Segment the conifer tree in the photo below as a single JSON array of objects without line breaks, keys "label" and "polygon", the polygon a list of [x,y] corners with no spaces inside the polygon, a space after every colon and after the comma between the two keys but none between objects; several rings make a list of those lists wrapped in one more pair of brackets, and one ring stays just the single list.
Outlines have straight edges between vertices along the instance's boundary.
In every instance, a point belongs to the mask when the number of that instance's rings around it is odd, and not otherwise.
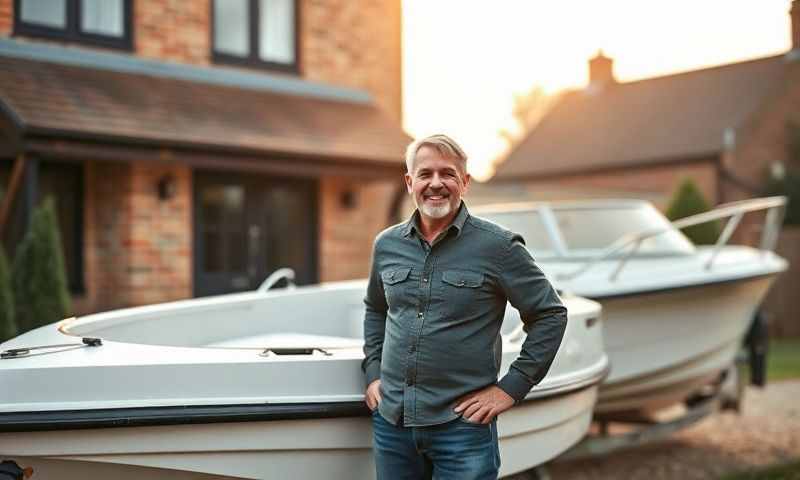
[{"label": "conifer tree", "polygon": [[[672,221],[708,211],[710,207],[703,195],[696,185],[690,178],[686,178],[682,182],[674,194],[665,215]],[[718,239],[720,232],[719,224],[715,221],[684,228],[682,231],[692,242],[699,245],[708,244],[714,244]]]},{"label": "conifer tree", "polygon": [[14,317],[14,300],[11,285],[11,279],[7,257],[4,250],[0,246],[0,343],[13,337],[17,334],[17,329]]},{"label": "conifer tree", "polygon": [[34,210],[29,227],[15,254],[12,270],[14,297],[15,301],[17,326],[20,333],[66,318],[70,309],[70,302],[63,256],[53,197],[47,197],[42,204]]}]

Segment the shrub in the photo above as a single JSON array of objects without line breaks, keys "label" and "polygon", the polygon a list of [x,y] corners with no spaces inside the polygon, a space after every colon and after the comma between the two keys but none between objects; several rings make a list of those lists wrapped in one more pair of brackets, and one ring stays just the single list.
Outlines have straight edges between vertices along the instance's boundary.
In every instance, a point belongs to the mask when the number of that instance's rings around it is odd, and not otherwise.
[{"label": "shrub", "polygon": [[800,170],[792,169],[788,169],[782,179],[771,178],[765,192],[766,195],[782,195],[787,197],[787,203],[784,220],[784,224],[789,225],[800,225]]},{"label": "shrub", "polygon": [[4,250],[0,247],[0,343],[15,336],[17,332],[17,328],[14,318],[14,300],[11,285],[11,280],[7,258]]},{"label": "shrub", "polygon": [[[702,193],[691,179],[685,178],[682,182],[674,194],[667,210],[666,215],[672,221],[708,211],[710,208]],[[718,222],[714,221],[685,228],[681,231],[694,243],[699,245],[715,243],[720,233]]]},{"label": "shrub", "polygon": [[64,262],[53,199],[48,196],[42,204],[34,210],[28,230],[18,247],[13,261],[12,274],[17,326],[21,333],[65,318],[70,310],[70,299],[67,284]]}]

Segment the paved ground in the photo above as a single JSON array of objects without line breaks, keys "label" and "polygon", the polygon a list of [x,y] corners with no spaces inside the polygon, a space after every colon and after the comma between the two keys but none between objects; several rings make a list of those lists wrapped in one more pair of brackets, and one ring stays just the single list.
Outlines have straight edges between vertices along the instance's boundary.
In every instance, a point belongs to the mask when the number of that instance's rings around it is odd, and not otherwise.
[{"label": "paved ground", "polygon": [[[742,414],[728,412],[714,414],[661,442],[616,453],[603,458],[548,465],[548,473],[552,480],[601,480],[610,479],[649,480],[676,479],[684,480],[716,479],[724,474],[800,459],[800,379],[770,383],[765,390],[748,386]],[[515,480],[531,476],[513,476]]]}]

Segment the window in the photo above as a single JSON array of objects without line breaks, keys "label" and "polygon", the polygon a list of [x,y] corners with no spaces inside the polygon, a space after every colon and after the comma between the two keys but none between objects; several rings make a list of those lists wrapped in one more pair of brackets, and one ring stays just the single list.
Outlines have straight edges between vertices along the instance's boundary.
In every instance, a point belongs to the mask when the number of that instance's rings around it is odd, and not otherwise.
[{"label": "window", "polygon": [[214,61],[264,67],[295,72],[297,71],[297,7],[296,0],[213,0],[212,5],[213,31],[212,38]]},{"label": "window", "polygon": [[16,0],[14,12],[14,34],[41,37],[115,48],[132,49],[131,23],[132,13],[132,0]]}]

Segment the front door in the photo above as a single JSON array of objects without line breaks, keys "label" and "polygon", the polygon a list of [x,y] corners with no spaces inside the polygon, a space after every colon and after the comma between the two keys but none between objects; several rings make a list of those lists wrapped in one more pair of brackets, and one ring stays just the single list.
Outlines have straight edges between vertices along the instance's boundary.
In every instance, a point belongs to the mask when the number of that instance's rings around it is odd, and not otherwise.
[{"label": "front door", "polygon": [[204,296],[256,289],[266,277],[278,268],[289,267],[295,270],[297,284],[305,284],[317,282],[317,197],[317,183],[312,180],[285,179],[268,176],[196,171],[194,182],[195,223],[194,262],[194,296]]}]

